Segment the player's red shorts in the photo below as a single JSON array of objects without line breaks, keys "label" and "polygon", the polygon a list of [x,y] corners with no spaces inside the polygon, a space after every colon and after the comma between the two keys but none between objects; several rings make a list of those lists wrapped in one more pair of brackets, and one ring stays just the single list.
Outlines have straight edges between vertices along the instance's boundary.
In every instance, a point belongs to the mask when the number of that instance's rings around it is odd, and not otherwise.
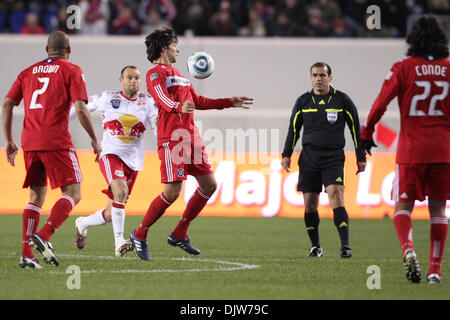
[{"label": "player's red shorts", "polygon": [[131,169],[117,156],[113,154],[106,154],[99,159],[100,170],[108,184],[108,188],[101,190],[112,200],[114,200],[113,194],[109,187],[112,182],[117,179],[125,179],[127,183],[128,189],[128,198],[132,191],[135,182],[137,177],[138,172]]},{"label": "player's red shorts", "polygon": [[158,153],[161,164],[160,168],[161,172],[161,183],[167,183],[177,181],[182,181],[187,179],[187,175],[198,176],[203,175],[214,174],[208,158],[205,147],[201,144],[197,145],[190,143],[185,143],[177,141],[170,141],[168,142],[164,142],[158,149]]},{"label": "player's red shorts", "polygon": [[27,188],[31,186],[47,186],[47,176],[50,181],[50,185],[52,189],[64,186],[82,182],[82,175],[77,155],[74,149],[68,149],[66,150],[34,151],[24,151],[24,159],[26,171],[26,175],[23,188]]},{"label": "player's red shorts", "polygon": [[393,201],[402,202],[411,202],[415,200],[424,201],[426,196],[435,200],[450,200],[450,163],[432,163],[428,164],[397,164],[391,197]]}]

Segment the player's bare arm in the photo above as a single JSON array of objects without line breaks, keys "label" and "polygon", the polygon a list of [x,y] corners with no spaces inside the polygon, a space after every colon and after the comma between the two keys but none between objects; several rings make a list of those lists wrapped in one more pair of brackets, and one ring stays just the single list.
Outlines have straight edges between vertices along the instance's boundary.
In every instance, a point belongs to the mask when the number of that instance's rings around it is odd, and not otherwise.
[{"label": "player's bare arm", "polygon": [[252,105],[253,103],[253,98],[251,98],[244,96],[235,96],[231,98],[231,100],[234,108],[235,107],[240,108],[249,109],[249,105]]},{"label": "player's bare arm", "polygon": [[17,102],[10,98],[6,98],[3,103],[2,110],[2,115],[3,125],[6,142],[6,146],[5,146],[7,157],[7,161],[13,166],[15,166],[15,157],[18,151],[18,147],[14,141],[12,135],[12,127],[13,109]]},{"label": "player's bare arm", "polygon": [[80,122],[83,127],[91,138],[91,144],[93,148],[96,155],[96,160],[98,163],[98,158],[102,150],[101,145],[98,140],[94,129],[89,111],[86,105],[85,101],[79,100],[74,102],[76,112]]}]

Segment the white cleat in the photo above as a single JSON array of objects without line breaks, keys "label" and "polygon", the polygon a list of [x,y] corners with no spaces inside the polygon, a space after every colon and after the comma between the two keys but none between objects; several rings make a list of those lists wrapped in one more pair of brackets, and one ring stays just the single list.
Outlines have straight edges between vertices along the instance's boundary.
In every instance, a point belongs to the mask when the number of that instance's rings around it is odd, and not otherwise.
[{"label": "white cleat", "polygon": [[30,268],[41,269],[43,268],[39,263],[37,259],[33,258],[29,258],[23,255],[20,258],[19,263],[19,267],[24,268]]},{"label": "white cleat", "polygon": [[134,249],[134,245],[129,241],[124,241],[121,245],[116,248],[115,253],[116,257],[123,257],[126,253],[130,252]]},{"label": "white cleat", "polygon": [[31,245],[42,254],[43,257],[45,262],[52,265],[56,267],[60,264],[54,253],[54,251],[53,247],[50,242],[45,241],[39,237],[37,233],[32,236],[31,236],[29,240],[29,244]]},{"label": "white cleat", "polygon": [[405,251],[404,260],[404,265],[406,273],[407,279],[413,283],[420,283],[421,279],[421,272],[418,259],[416,253],[411,249],[409,249]]},{"label": "white cleat", "polygon": [[86,228],[82,229],[80,226],[82,221],[84,218],[85,217],[79,217],[75,220],[76,230],[76,238],[75,243],[78,249],[83,249],[85,245],[87,236],[87,233],[88,229]]},{"label": "white cleat", "polygon": [[441,282],[441,278],[439,274],[435,273],[433,273],[427,276],[427,283],[430,284],[439,284]]}]

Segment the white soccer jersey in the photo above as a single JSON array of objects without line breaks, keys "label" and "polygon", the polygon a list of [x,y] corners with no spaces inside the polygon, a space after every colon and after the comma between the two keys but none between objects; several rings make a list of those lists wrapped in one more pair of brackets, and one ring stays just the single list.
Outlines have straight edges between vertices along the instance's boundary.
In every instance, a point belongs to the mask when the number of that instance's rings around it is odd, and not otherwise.
[{"label": "white soccer jersey", "polygon": [[[144,160],[144,148],[143,135],[145,130],[151,128],[156,137],[156,128],[155,119],[158,113],[154,100],[149,94],[139,93],[137,99],[130,99],[124,95],[121,91],[103,91],[101,94],[89,97],[88,106],[89,111],[94,111],[99,110],[103,111],[102,122],[103,131],[102,150],[100,157],[107,154],[113,154],[118,156],[127,166],[136,171],[142,171]],[[71,109],[71,118],[76,114],[74,108]]]}]

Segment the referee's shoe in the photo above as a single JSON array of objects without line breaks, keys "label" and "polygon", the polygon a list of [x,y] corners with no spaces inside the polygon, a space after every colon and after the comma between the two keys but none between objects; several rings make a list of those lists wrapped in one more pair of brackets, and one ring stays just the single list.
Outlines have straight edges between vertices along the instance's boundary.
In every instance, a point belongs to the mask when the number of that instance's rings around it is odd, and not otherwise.
[{"label": "referee's shoe", "polygon": [[343,245],[341,248],[341,252],[340,254],[341,258],[348,258],[352,257],[352,253],[350,247],[346,245]]},{"label": "referee's shoe", "polygon": [[310,250],[308,257],[319,257],[319,258],[323,255],[323,251],[321,247],[319,246],[313,246]]}]

